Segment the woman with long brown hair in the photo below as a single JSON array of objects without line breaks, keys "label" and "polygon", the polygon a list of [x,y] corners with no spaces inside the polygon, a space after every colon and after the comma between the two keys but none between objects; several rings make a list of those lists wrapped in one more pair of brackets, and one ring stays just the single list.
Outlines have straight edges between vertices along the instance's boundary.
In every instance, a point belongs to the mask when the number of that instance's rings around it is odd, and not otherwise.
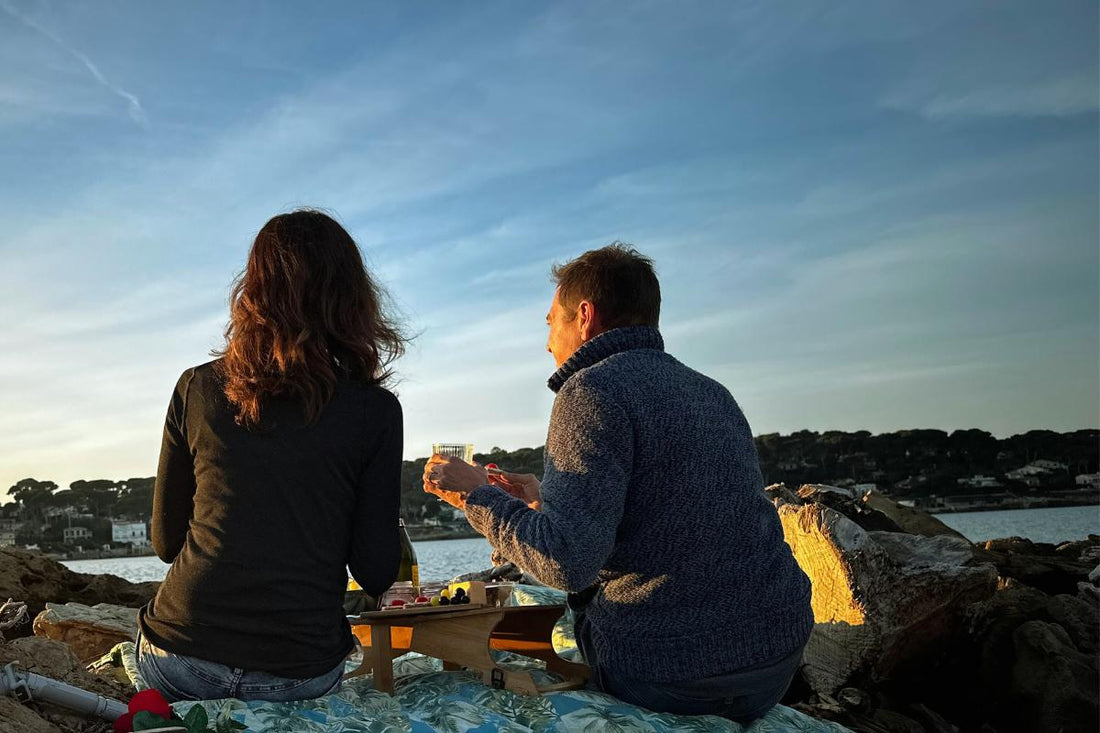
[{"label": "woman with long brown hair", "polygon": [[354,640],[342,608],[348,568],[367,594],[379,595],[396,577],[400,556],[398,524],[402,446],[402,412],[396,397],[385,389],[392,361],[402,353],[406,341],[383,307],[384,295],[364,266],[357,244],[335,220],[319,211],[303,210],[273,217],[257,234],[245,268],[232,289],[225,347],[215,361],[185,370],[177,384],[168,409],[154,495],[151,536],[156,553],[172,566],[154,599],[139,612],[139,666],[145,680],[172,700],[224,698],[283,700],[315,698],[337,687]]}]

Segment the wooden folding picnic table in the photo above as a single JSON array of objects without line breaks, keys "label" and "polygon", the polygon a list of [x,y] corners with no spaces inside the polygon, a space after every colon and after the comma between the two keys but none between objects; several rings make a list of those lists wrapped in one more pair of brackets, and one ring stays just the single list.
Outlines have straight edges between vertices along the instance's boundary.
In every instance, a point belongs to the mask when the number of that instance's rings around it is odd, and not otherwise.
[{"label": "wooden folding picnic table", "polygon": [[[345,677],[352,677],[373,671],[375,689],[393,694],[392,659],[410,651],[442,659],[445,671],[466,668],[481,672],[486,685],[531,695],[557,690],[576,689],[582,686],[589,676],[589,669],[586,665],[568,662],[557,655],[551,643],[553,627],[566,610],[564,605],[509,607],[467,605],[415,607],[399,610],[370,612],[349,619],[353,632],[363,646],[363,664]],[[544,660],[548,671],[562,675],[566,679],[559,684],[537,686],[528,671],[507,670],[498,667],[489,650],[510,652]]]}]

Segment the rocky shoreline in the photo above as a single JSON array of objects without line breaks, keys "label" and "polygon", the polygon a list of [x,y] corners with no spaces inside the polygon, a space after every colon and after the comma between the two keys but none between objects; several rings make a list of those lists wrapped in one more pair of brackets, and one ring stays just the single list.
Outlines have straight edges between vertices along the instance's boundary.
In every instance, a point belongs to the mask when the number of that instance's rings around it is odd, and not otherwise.
[{"label": "rocky shoreline", "polygon": [[[974,545],[931,515],[872,493],[858,498],[846,489],[812,485],[793,490],[776,484],[766,490],[777,507],[788,544],[812,580],[816,625],[800,674],[784,702],[808,714],[870,733],[924,733],[1034,731],[1095,731],[1100,729],[1100,664],[1100,536],[1054,546],[1012,537]],[[155,593],[158,582],[131,583],[115,576],[81,574],[32,551],[0,548],[0,598],[25,602],[34,621],[4,632],[7,639],[0,642],[0,667],[9,662],[123,701],[134,691],[110,666],[90,671],[86,666],[133,632],[135,611]],[[96,732],[110,730],[110,725],[39,705],[28,706],[0,696],[0,733]],[[505,567],[491,572],[499,579]]]}]

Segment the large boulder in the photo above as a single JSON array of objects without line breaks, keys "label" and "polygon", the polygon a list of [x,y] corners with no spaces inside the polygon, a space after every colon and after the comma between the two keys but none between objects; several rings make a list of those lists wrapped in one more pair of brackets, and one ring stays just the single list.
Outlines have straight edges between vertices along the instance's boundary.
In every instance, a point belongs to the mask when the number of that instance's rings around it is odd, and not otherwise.
[{"label": "large boulder", "polygon": [[903,532],[929,537],[943,535],[966,539],[962,534],[949,527],[933,515],[916,508],[903,505],[872,489],[861,498],[864,505],[889,517]]},{"label": "large boulder", "polygon": [[1079,583],[1088,581],[1090,572],[1096,567],[1094,551],[1100,544],[1100,538],[1093,536],[1088,540],[1056,546],[1048,543],[1038,543],[1019,537],[991,540],[983,543],[975,548],[975,555],[981,559],[994,564],[1002,578],[1015,580],[1051,594],[1077,594]]},{"label": "large boulder", "polygon": [[[36,637],[27,637],[0,644],[0,668],[13,661],[21,669],[52,678],[106,697],[126,702],[134,692],[133,687],[107,678],[95,675],[86,670],[68,646],[62,642]],[[0,733],[52,733],[76,731],[87,733],[110,730],[110,723],[74,713],[52,705],[40,704],[25,706],[11,698],[0,697]]]},{"label": "large boulder", "polygon": [[134,641],[137,633],[137,609],[108,604],[98,604],[91,606],[77,603],[59,604],[46,603],[46,609],[33,620],[34,635],[65,642],[84,663],[98,659],[119,643],[126,641]]},{"label": "large boulder", "polygon": [[942,688],[936,694],[946,700],[954,696],[952,707],[958,710],[957,720],[973,722],[989,721],[1001,730],[1100,730],[1100,716],[1098,664],[1100,649],[1100,607],[1094,602],[1069,594],[1049,595],[1017,581],[1007,581],[994,597],[969,609],[966,623],[956,638],[954,659],[938,675]]},{"label": "large boulder", "polygon": [[[159,582],[132,583],[114,575],[92,575],[77,573],[39,553],[8,547],[0,547],[0,602],[10,598],[25,602],[32,618],[43,611],[47,602],[61,603],[76,602],[90,605],[104,603],[135,608],[143,605],[155,595]],[[4,636],[32,633],[29,625]]]},{"label": "large boulder", "polygon": [[[939,656],[962,623],[967,606],[990,597],[996,588],[996,570],[989,564],[976,562],[969,541],[946,534],[928,537],[898,532],[868,531],[836,509],[817,501],[799,504],[787,503],[777,507],[786,540],[795,558],[812,582],[812,603],[816,624],[805,653],[803,675],[815,692],[833,695],[844,686],[876,685],[908,667],[927,663]],[[799,491],[800,499],[814,499],[821,491]]]},{"label": "large boulder", "polygon": [[1076,647],[1062,625],[1035,620],[1024,622],[1013,634],[1014,660],[1011,670],[1011,696],[1016,699],[1012,704],[1019,716],[1014,721],[1024,729],[1058,731],[1065,733],[1095,733],[1100,725],[1097,695],[1100,685],[1095,655],[1082,653]]}]

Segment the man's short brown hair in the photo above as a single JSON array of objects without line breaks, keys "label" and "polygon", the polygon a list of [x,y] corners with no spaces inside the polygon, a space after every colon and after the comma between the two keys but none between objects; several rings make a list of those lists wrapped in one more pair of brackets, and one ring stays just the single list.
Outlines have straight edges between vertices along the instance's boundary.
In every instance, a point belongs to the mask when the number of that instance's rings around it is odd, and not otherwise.
[{"label": "man's short brown hair", "polygon": [[661,300],[659,283],[653,267],[653,261],[625,243],[617,241],[607,246],[586,252],[573,260],[553,267],[551,273],[558,287],[558,301],[574,318],[579,301],[587,300],[594,304],[606,329],[630,326],[658,326]]}]

